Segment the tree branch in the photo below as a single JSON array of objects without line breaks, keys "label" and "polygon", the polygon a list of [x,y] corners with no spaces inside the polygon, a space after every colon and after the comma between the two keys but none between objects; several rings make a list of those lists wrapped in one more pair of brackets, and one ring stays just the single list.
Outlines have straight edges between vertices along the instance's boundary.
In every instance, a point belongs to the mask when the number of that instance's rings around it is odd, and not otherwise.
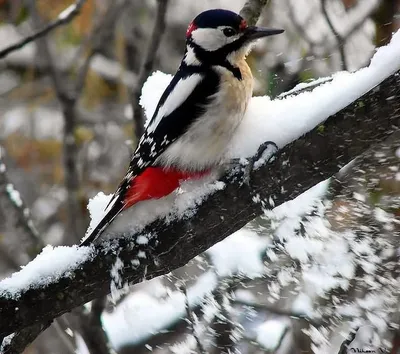
[{"label": "tree branch", "polygon": [[141,94],[142,87],[149,76],[152,72],[158,48],[160,44],[166,25],[165,19],[169,0],[157,0],[157,13],[152,34],[149,40],[149,44],[146,56],[141,69],[138,80],[131,96],[132,111],[133,113],[135,136],[139,139],[144,131],[145,117],[142,108],[139,103]]},{"label": "tree branch", "polygon": [[196,342],[197,348],[199,350],[200,354],[207,354],[207,353],[200,339],[196,329],[197,320],[191,308],[190,308],[188,296],[187,289],[186,285],[183,285],[180,289],[183,294],[184,294],[185,298],[185,306],[187,318],[188,323],[189,322],[193,337],[194,337]]},{"label": "tree branch", "polygon": [[82,337],[84,340],[88,349],[90,354],[110,354],[111,352],[108,338],[106,333],[103,328],[101,320],[101,316],[105,307],[107,299],[106,297],[101,297],[94,300],[91,305],[91,309],[90,313],[85,313],[83,308],[78,308],[77,314],[80,320],[80,329]]},{"label": "tree branch", "polygon": [[259,18],[264,7],[268,4],[269,0],[248,0],[243,7],[240,12],[240,15],[246,20],[249,25],[255,25]]},{"label": "tree branch", "polygon": [[56,19],[39,30],[33,34],[24,38],[20,41],[1,50],[0,51],[0,59],[5,57],[14,51],[22,48],[29,43],[34,41],[41,37],[43,37],[56,28],[62,25],[68,24],[72,19],[80,13],[80,11],[86,0],[78,0],[73,4],[65,9],[58,15]]},{"label": "tree branch", "polygon": [[326,5],[326,0],[321,0],[321,4],[322,12],[324,16],[329,27],[336,38],[337,38],[338,46],[339,54],[340,52],[342,70],[348,70],[347,60],[346,57],[344,44],[345,46],[345,41],[343,37],[339,34],[332,22],[329,16]]},{"label": "tree branch", "polygon": [[[57,281],[49,282],[46,286],[39,288],[32,287],[21,292],[17,299],[11,294],[3,293],[0,297],[0,335],[6,335],[39,322],[46,322],[84,303],[110,292],[110,272],[118,257],[123,263],[121,280],[134,284],[142,281],[145,267],[147,279],[162,275],[182,266],[197,255],[242,227],[262,213],[265,207],[272,208],[296,197],[316,184],[328,178],[372,145],[384,139],[397,129],[400,123],[400,76],[398,72],[348,106],[329,118],[321,125],[283,148],[273,163],[256,170],[253,175],[251,192],[248,187],[241,185],[242,172],[237,172],[224,189],[216,192],[197,209],[193,216],[167,223],[160,219],[150,224],[141,234],[157,236],[150,238],[145,250],[151,250],[146,259],[140,258],[141,264],[136,268],[132,266],[131,259],[136,259],[139,251],[143,252],[143,245],[139,246],[133,241],[126,238],[113,239],[111,249],[108,242],[95,246],[95,258],[85,262],[71,274],[66,275]],[[265,204],[255,203],[252,192],[258,194]],[[132,240],[139,234],[134,234]]]},{"label": "tree branch", "polygon": [[[18,229],[21,225],[24,231],[24,232],[29,239],[32,246],[27,251],[32,260],[44,246],[44,244],[40,237],[32,219],[30,210],[26,205],[20,194],[9,180],[7,176],[7,168],[4,159],[4,150],[0,145],[0,196],[2,195],[6,197],[7,201],[6,209],[8,212],[8,219],[15,220],[15,228]],[[13,216],[9,215],[13,213]]]},{"label": "tree branch", "polygon": [[50,326],[51,321],[44,323],[37,323],[31,326],[24,328],[10,336],[9,340],[3,341],[2,335],[0,335],[0,343],[3,342],[0,346],[0,354],[19,354],[23,352],[28,344],[29,344],[40,334]]}]

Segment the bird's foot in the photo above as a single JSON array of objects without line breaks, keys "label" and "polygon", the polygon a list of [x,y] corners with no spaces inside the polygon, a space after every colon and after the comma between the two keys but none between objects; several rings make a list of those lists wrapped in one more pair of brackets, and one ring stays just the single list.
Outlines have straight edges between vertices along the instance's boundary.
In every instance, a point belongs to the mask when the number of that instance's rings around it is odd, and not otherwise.
[{"label": "bird's foot", "polygon": [[247,159],[248,163],[245,167],[243,179],[243,183],[250,187],[251,185],[251,176],[254,170],[257,170],[261,166],[270,162],[274,159],[278,150],[278,146],[274,142],[270,141],[266,141],[258,148],[257,153],[253,156]]},{"label": "bird's foot", "polygon": [[227,173],[226,175],[228,179],[238,174],[236,173],[243,172],[242,184],[250,187],[251,181],[251,175],[253,171],[257,169],[264,164],[270,162],[275,156],[278,150],[278,146],[272,141],[267,141],[261,145],[258,149],[256,154],[249,158],[234,158],[223,164],[224,169]]}]

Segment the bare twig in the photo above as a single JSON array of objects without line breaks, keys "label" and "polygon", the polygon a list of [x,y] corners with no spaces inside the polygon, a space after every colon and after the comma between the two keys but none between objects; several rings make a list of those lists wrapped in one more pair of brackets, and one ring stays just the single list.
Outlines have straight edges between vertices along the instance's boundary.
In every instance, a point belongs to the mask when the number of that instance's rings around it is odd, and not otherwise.
[{"label": "bare twig", "polygon": [[0,51],[0,58],[3,58],[13,52],[24,47],[25,45],[38,39],[39,38],[44,36],[56,28],[62,25],[68,24],[72,19],[80,13],[80,11],[86,0],[78,0],[65,9],[58,15],[56,19],[39,30],[33,34],[24,38],[20,41]]},{"label": "bare twig", "polygon": [[106,333],[103,328],[101,320],[101,316],[104,310],[106,303],[107,299],[105,296],[94,300],[91,305],[91,310],[89,313],[85,313],[84,307],[79,307],[75,312],[77,313],[79,320],[80,333],[82,336],[88,349],[91,354],[110,354],[111,352],[109,341]]},{"label": "bare twig", "polygon": [[120,1],[112,1],[101,18],[94,26],[92,31],[88,38],[87,42],[88,44],[86,50],[87,54],[80,67],[77,72],[74,96],[78,98],[81,94],[84,87],[88,71],[90,68],[91,60],[98,52],[107,40],[110,31],[111,31],[115,28],[115,24],[121,12],[128,4],[128,0],[124,0]]},{"label": "bare twig", "polygon": [[[352,35],[356,32],[364,25],[366,20],[372,16],[376,10],[378,4],[375,4],[375,6],[371,6],[369,10],[360,18],[359,18],[357,22],[341,36],[343,43],[338,42],[328,46],[325,37],[317,41],[310,38],[304,26],[311,21],[312,16],[315,14],[315,11],[310,11],[310,16],[305,20],[300,23],[297,19],[294,9],[290,1],[288,3],[288,8],[289,16],[293,25],[302,38],[308,43],[309,47],[308,51],[309,52],[302,56],[305,57],[311,55],[318,58],[323,58],[330,53],[335,50],[342,46],[350,39]],[[362,11],[358,7],[351,11]],[[325,54],[316,53],[318,48],[320,53],[322,50]]]},{"label": "bare twig", "polygon": [[9,202],[9,203],[14,209],[17,216],[16,219],[16,223],[15,227],[18,229],[21,225],[33,246],[30,252],[28,249],[29,256],[33,259],[37,254],[44,246],[44,244],[40,237],[32,219],[30,209],[26,205],[18,190],[16,190],[14,186],[9,180],[7,176],[7,170],[6,165],[4,161],[4,150],[0,145],[0,192],[2,192]]},{"label": "bare twig", "polygon": [[70,338],[65,331],[61,324],[61,318],[59,318],[54,321],[53,326],[57,333],[60,339],[64,345],[66,349],[71,353],[69,354],[75,354],[75,347],[73,343],[70,339]]},{"label": "bare twig", "polygon": [[345,52],[345,41],[343,37],[338,32],[332,22],[329,16],[326,5],[327,4],[326,0],[321,0],[321,4],[322,12],[326,20],[326,21],[332,32],[337,39],[338,45],[338,49],[340,54],[341,60],[341,66],[342,70],[348,70],[348,67]]},{"label": "bare twig", "polygon": [[263,9],[269,2],[269,0],[248,0],[243,7],[240,12],[240,15],[246,20],[249,25],[255,25],[259,18]]},{"label": "bare twig", "polygon": [[182,285],[180,288],[181,292],[184,294],[185,298],[185,307],[188,321],[189,321],[192,333],[196,341],[198,350],[202,354],[207,354],[207,352],[202,344],[195,327],[197,321],[194,317],[192,310],[190,308],[188,296],[187,289],[186,285]]},{"label": "bare twig", "polygon": [[145,120],[142,108],[139,103],[141,94],[141,90],[143,85],[150,74],[153,68],[158,48],[165,30],[166,25],[165,18],[168,6],[168,0],[157,0],[158,7],[157,8],[157,15],[154,24],[153,32],[149,40],[149,44],[146,56],[142,66],[136,86],[131,95],[131,102],[133,114],[135,136],[139,139],[143,133]]},{"label": "bare twig", "polygon": [[311,318],[305,315],[300,313],[296,313],[292,311],[279,308],[275,306],[271,306],[266,304],[262,304],[255,302],[250,302],[238,299],[234,299],[233,298],[232,303],[243,306],[250,307],[251,307],[255,309],[269,312],[273,314],[281,316],[285,316],[294,318],[303,319],[312,324],[316,327],[320,326],[322,324],[318,320]]},{"label": "bare twig", "polygon": [[229,293],[233,285],[233,283],[229,280],[225,282],[220,282],[220,285],[217,291],[213,294],[215,300],[219,307],[219,312],[215,315],[213,323],[213,328],[215,332],[215,341],[218,353],[229,353],[233,352],[235,344],[233,338],[232,332],[237,326],[232,319],[230,312],[228,308],[230,302]]},{"label": "bare twig", "polygon": [[[54,59],[52,55],[46,37],[41,37],[38,41],[49,69],[49,73],[53,83],[54,90],[61,105],[64,118],[64,132],[63,141],[65,184],[67,192],[68,226],[69,233],[73,235],[75,241],[78,241],[84,229],[83,222],[82,213],[79,200],[79,179],[77,163],[78,157],[78,148],[76,144],[74,132],[76,127],[77,120],[76,109],[76,104],[78,97],[74,94],[69,93],[64,81],[61,78],[60,73],[55,65]],[[36,9],[35,3],[32,0],[29,4],[32,17],[37,27],[41,21]],[[82,74],[87,74],[87,71]]]}]

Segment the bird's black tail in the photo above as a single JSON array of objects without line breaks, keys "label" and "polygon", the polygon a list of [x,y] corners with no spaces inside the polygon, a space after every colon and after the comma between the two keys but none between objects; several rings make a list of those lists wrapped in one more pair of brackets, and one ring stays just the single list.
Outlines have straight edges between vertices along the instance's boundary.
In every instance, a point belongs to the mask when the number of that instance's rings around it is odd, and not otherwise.
[{"label": "bird's black tail", "polygon": [[118,215],[123,209],[123,205],[117,201],[110,209],[103,218],[92,231],[91,233],[82,240],[79,246],[88,246],[94,242],[104,231],[111,223]]}]

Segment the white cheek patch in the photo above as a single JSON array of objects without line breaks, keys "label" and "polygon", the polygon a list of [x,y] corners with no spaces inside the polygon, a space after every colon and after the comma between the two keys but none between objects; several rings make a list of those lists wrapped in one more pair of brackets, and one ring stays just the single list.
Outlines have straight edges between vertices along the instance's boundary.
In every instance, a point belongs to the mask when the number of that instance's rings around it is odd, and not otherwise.
[{"label": "white cheek patch", "polygon": [[173,112],[176,109],[186,100],[203,78],[203,76],[199,74],[194,74],[177,82],[174,88],[158,111],[157,115],[152,119],[147,128],[147,132],[152,132],[155,130],[162,118],[167,116]]},{"label": "white cheek patch", "polygon": [[221,30],[217,28],[199,28],[192,32],[192,38],[195,44],[199,45],[203,49],[209,51],[214,51],[219,49],[227,44],[227,37],[223,34]]}]

